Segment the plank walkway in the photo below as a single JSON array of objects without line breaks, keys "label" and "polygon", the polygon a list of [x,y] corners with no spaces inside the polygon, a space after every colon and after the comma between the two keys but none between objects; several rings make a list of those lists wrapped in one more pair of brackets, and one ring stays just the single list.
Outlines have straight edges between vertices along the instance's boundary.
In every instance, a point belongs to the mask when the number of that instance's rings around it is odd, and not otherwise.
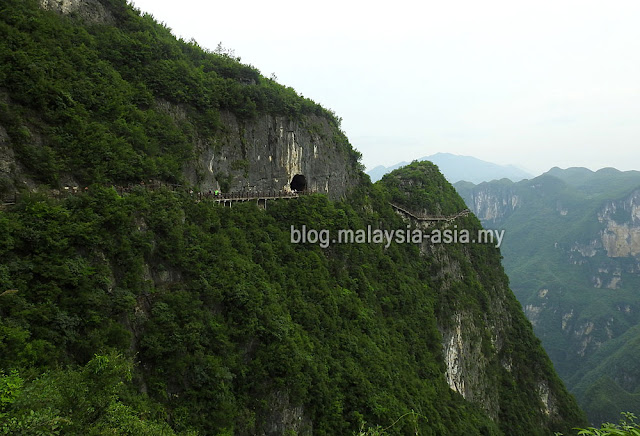
[{"label": "plank walkway", "polygon": [[393,203],[389,203],[393,209],[402,213],[412,218],[417,221],[440,222],[451,222],[460,217],[466,216],[470,213],[470,209],[465,209],[453,215],[446,216],[442,215],[419,215],[409,211]]},{"label": "plank walkway", "polygon": [[268,200],[273,200],[284,199],[286,200],[299,198],[300,196],[312,193],[308,191],[298,192],[276,191],[270,191],[268,192],[256,192],[234,193],[221,193],[217,195],[208,193],[202,194],[200,195],[201,199],[210,200],[226,206],[227,204],[231,207],[233,203],[240,202],[255,201],[257,205],[266,209]]}]

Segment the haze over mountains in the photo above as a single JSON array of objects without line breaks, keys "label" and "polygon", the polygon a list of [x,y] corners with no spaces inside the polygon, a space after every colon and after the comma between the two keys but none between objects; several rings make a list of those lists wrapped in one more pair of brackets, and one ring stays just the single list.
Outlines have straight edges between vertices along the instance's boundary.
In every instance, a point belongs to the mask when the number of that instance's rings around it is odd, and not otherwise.
[{"label": "haze over mountains", "polygon": [[604,168],[595,172],[585,168],[552,169],[541,176],[516,183],[506,179],[478,184],[459,182],[454,185],[469,207],[487,228],[505,229],[505,236],[501,250],[511,286],[565,383],[576,396],[592,422],[616,422],[623,411],[640,413],[640,297],[640,172]]},{"label": "haze over mountains", "polygon": [[[451,183],[455,183],[459,181],[468,181],[474,183],[480,183],[484,181],[498,180],[503,178],[507,178],[513,181],[518,181],[533,177],[533,175],[513,165],[501,165],[481,160],[476,157],[455,155],[450,153],[439,153],[418,159],[418,161],[430,161],[437,165],[447,180]],[[381,165],[372,169],[367,172],[373,182],[380,180],[384,174],[408,164],[408,162],[401,162],[394,165],[387,167]]]}]

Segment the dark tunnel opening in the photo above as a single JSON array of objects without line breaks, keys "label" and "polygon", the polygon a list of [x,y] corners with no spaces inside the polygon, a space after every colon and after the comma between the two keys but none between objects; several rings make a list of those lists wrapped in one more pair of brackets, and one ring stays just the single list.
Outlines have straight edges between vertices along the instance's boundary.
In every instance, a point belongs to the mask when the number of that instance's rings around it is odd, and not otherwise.
[{"label": "dark tunnel opening", "polygon": [[305,191],[307,187],[306,177],[305,176],[300,174],[296,174],[293,178],[290,184],[290,187],[292,191],[301,192],[301,191]]}]

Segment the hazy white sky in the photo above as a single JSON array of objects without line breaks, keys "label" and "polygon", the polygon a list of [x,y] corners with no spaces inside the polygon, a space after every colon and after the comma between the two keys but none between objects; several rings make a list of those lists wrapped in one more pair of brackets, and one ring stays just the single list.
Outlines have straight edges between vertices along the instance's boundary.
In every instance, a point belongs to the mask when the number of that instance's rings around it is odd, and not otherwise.
[{"label": "hazy white sky", "polygon": [[640,2],[636,0],[521,0],[385,1],[326,0],[318,3],[288,0],[207,2],[203,0],[133,0],[134,5],[169,26],[178,37],[197,40],[201,46],[214,50],[219,42],[266,75],[276,74],[279,82],[337,112],[352,143],[363,155],[363,163],[369,168],[379,164],[388,165],[440,152],[469,155],[501,164],[515,164],[538,174],[552,167],[584,166],[594,169],[609,166],[640,170]]}]

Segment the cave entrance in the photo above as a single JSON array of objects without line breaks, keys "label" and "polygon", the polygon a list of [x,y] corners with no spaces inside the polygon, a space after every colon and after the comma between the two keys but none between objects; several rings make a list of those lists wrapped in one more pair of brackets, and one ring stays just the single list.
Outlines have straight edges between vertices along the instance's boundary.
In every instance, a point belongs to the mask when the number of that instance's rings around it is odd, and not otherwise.
[{"label": "cave entrance", "polygon": [[305,191],[307,187],[306,177],[305,176],[300,174],[295,174],[290,184],[290,187],[292,191],[301,192],[301,191]]}]

